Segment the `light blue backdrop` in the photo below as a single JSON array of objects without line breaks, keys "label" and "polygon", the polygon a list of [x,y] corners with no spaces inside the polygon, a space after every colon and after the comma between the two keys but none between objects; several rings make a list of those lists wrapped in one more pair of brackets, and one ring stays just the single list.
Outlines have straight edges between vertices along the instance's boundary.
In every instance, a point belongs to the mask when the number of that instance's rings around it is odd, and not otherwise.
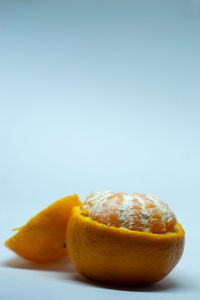
[{"label": "light blue backdrop", "polygon": [[169,204],[186,230],[187,240],[185,255],[185,264],[195,269],[195,260],[191,265],[191,259],[200,252],[200,245],[196,238],[199,233],[199,197],[200,141],[199,137],[200,121],[200,1],[173,0],[163,1],[90,1],[0,0],[0,168],[0,189],[1,209],[0,226],[2,241],[10,235],[10,228],[19,226],[25,222],[35,213],[57,199],[69,194],[78,193],[83,201],[88,192],[109,189],[114,191],[154,193]]}]

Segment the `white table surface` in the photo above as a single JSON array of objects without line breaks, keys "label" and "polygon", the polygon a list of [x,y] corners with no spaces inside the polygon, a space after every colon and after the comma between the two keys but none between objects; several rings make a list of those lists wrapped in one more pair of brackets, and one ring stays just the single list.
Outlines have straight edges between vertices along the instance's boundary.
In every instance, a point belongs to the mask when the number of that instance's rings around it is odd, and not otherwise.
[{"label": "white table surface", "polygon": [[[200,251],[199,233],[200,221],[199,215],[200,123],[200,34],[200,0],[156,1],[94,1],[0,0],[0,7],[0,204],[0,300],[25,299],[120,299],[136,298],[199,299],[200,289],[199,255]],[[66,195],[78,193],[82,201],[91,190],[96,191],[108,190],[129,192],[154,193],[169,204],[186,231],[186,241],[184,254],[179,264],[165,279],[150,287],[142,289],[123,289],[95,284],[84,279],[74,270],[69,261],[51,265],[38,267],[20,258],[4,247],[4,241],[12,235],[11,229],[24,224],[28,219],[54,201]]]}]

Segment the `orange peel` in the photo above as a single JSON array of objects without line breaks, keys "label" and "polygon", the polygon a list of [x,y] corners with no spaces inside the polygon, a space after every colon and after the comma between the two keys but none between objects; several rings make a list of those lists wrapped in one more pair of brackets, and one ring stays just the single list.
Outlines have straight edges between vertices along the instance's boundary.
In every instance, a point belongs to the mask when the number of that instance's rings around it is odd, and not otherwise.
[{"label": "orange peel", "polygon": [[66,238],[68,255],[72,263],[78,272],[85,277],[94,281],[102,282],[107,284],[128,285],[142,285],[151,284],[160,280],[166,276],[177,264],[181,257],[184,249],[185,233],[183,228],[178,222],[175,226],[175,232],[160,234],[148,232],[136,231],[124,228],[118,228],[100,223],[81,213],[81,207],[73,207],[68,224]]},{"label": "orange peel", "polygon": [[55,202],[40,212],[32,218],[23,226],[17,229],[17,233],[6,241],[5,244],[8,248],[24,258],[36,263],[46,263],[56,261],[62,258],[67,254],[66,247],[66,243],[65,238],[67,225],[70,213],[73,207],[81,204],[78,195],[74,194],[63,198]]}]

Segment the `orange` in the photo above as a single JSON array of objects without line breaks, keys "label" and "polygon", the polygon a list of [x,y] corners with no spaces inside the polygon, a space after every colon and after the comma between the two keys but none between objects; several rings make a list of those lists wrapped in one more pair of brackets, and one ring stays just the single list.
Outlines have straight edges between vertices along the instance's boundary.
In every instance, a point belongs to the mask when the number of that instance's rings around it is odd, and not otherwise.
[{"label": "orange", "polygon": [[174,231],[174,227],[177,222],[176,217],[167,204],[163,202],[154,195],[148,194],[143,195],[138,193],[129,194],[125,193],[115,193],[110,191],[106,191],[88,195],[87,200],[83,203],[82,210],[82,214],[89,216],[94,220],[95,220],[106,225],[111,225],[117,227],[121,227],[133,230],[142,231],[148,231],[154,233],[164,233]]},{"label": "orange", "polygon": [[17,233],[5,242],[5,245],[17,254],[24,258],[36,263],[43,263],[52,262],[60,259],[66,255],[66,243],[65,238],[67,225],[70,213],[74,205],[81,205],[81,202],[76,194],[61,199],[55,202],[45,209],[40,212],[35,216],[29,220],[27,224],[17,229]]},{"label": "orange", "polygon": [[[143,198],[145,203],[139,202],[137,208],[133,205],[132,200],[128,200],[128,195],[123,200],[122,193],[113,195],[110,194],[112,204],[110,207],[108,192],[89,195],[81,207],[74,207],[69,220],[66,237],[68,254],[71,261],[78,272],[87,278],[92,280],[110,284],[127,285],[140,285],[151,284],[164,278],[176,265],[182,256],[184,245],[185,234],[183,228],[176,220],[174,215],[165,203],[165,209],[155,201],[150,210],[149,206],[148,197],[155,197],[151,195],[147,196],[134,193],[134,197],[138,196]],[[146,222],[143,222],[144,216],[142,216],[144,207],[143,204],[147,205],[148,214],[149,218],[146,217]],[[164,233],[155,233],[150,231],[155,228],[155,231],[164,231]],[[132,208],[127,212],[127,207]],[[118,201],[120,197],[123,201]],[[156,217],[161,213],[161,217]],[[134,226],[139,229],[136,231]]]}]

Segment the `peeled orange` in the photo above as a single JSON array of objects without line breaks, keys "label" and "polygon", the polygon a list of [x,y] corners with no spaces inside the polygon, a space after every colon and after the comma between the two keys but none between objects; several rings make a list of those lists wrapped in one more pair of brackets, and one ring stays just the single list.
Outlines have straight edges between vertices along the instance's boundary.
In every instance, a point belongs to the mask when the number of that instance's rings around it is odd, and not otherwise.
[{"label": "peeled orange", "polygon": [[74,205],[81,205],[81,202],[76,194],[61,199],[55,202],[45,209],[40,212],[35,216],[29,220],[27,224],[17,229],[17,233],[5,242],[5,245],[17,254],[24,258],[36,263],[43,263],[52,262],[60,259],[66,255],[66,242],[65,238],[67,225],[70,213]]},{"label": "peeled orange", "polygon": [[78,272],[89,279],[105,283],[123,285],[141,285],[150,284],[158,281],[165,277],[176,265],[182,256],[184,245],[185,234],[182,226],[178,223],[174,214],[167,205],[152,195],[130,194],[120,193],[116,194],[109,191],[89,195],[81,206],[74,207],[71,214],[68,224],[66,239],[69,258]]}]

